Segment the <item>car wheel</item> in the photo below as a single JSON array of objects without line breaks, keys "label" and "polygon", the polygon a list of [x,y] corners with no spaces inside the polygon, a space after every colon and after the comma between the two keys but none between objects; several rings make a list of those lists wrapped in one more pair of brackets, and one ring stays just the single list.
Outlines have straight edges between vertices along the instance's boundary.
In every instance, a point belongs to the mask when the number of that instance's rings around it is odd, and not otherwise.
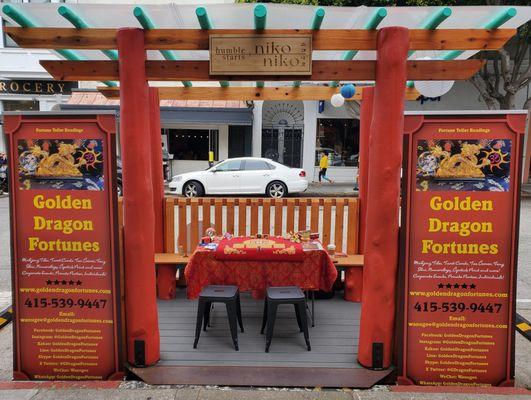
[{"label": "car wheel", "polygon": [[198,197],[202,196],[204,194],[204,190],[200,182],[194,181],[189,181],[184,185],[183,190],[183,194],[184,196],[189,198]]},{"label": "car wheel", "polygon": [[266,191],[266,195],[272,198],[281,198],[286,196],[287,194],[287,188],[285,184],[281,182],[275,181],[277,182],[273,182],[268,185]]}]

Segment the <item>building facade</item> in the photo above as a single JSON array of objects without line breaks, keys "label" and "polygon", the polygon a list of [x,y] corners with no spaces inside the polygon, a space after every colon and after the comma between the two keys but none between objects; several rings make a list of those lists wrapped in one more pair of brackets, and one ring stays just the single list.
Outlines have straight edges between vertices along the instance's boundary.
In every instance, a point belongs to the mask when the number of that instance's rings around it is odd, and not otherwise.
[{"label": "building facade", "polygon": [[[73,88],[79,85],[75,82],[67,82],[53,81],[45,70],[39,65],[39,60],[56,60],[60,58],[49,50],[27,49],[20,48],[2,31],[5,22],[2,18],[0,34],[0,115],[5,111],[49,111],[55,109],[57,105],[67,102]],[[3,140],[0,140],[0,152],[3,152],[5,148]],[[1,117],[0,119],[0,133],[2,132]]]},{"label": "building facade", "polygon": [[[327,175],[332,181],[355,185],[358,173],[360,120],[359,115],[359,103],[346,101],[342,107],[336,108],[328,100],[316,101],[192,101],[162,100],[161,105],[161,146],[169,159],[167,177],[182,173],[208,168],[209,152],[213,152],[215,161],[236,157],[249,156],[269,158],[291,167],[304,168],[311,183],[318,181],[319,162],[322,152],[328,153],[329,165]],[[474,87],[466,82],[460,82],[446,95],[434,101],[407,101],[405,111],[441,111],[486,110],[486,105],[481,101]],[[119,101],[106,99],[93,89],[75,89],[67,103],[59,106],[63,110],[83,110],[114,109],[119,112]],[[521,108],[525,100],[523,94],[519,99]]]}]

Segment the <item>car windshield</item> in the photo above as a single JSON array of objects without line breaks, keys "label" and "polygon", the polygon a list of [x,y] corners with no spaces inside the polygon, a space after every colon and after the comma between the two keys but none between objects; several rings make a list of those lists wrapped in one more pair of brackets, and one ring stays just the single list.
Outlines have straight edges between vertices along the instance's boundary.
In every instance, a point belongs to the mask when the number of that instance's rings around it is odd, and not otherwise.
[{"label": "car windshield", "polygon": [[205,170],[206,171],[214,169],[222,163],[226,161],[224,160],[223,160],[213,165],[209,165]]}]

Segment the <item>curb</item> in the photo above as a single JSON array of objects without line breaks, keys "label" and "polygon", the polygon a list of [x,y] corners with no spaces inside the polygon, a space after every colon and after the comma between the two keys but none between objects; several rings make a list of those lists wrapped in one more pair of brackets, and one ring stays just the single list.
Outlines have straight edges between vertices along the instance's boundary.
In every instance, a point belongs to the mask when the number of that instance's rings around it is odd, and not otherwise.
[{"label": "curb", "polygon": [[517,312],[516,316],[515,323],[516,330],[521,334],[528,340],[531,341],[531,323],[519,314]]},{"label": "curb", "polygon": [[11,322],[12,322],[13,316],[13,310],[12,306],[8,306],[8,307],[1,311],[0,314],[0,330],[6,326]]}]

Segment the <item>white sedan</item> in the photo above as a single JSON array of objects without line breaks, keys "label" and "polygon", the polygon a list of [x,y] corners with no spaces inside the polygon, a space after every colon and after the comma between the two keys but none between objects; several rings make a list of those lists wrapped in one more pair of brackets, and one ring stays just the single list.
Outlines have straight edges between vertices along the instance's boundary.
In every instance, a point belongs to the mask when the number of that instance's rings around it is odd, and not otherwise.
[{"label": "white sedan", "polygon": [[301,169],[291,168],[265,158],[244,157],[246,158],[234,158],[225,160],[206,170],[181,174],[173,177],[169,185],[170,191],[177,194],[181,194],[187,197],[196,197],[206,195],[262,194],[275,198],[285,197],[289,193],[299,193],[305,191],[308,186],[305,171]]}]

